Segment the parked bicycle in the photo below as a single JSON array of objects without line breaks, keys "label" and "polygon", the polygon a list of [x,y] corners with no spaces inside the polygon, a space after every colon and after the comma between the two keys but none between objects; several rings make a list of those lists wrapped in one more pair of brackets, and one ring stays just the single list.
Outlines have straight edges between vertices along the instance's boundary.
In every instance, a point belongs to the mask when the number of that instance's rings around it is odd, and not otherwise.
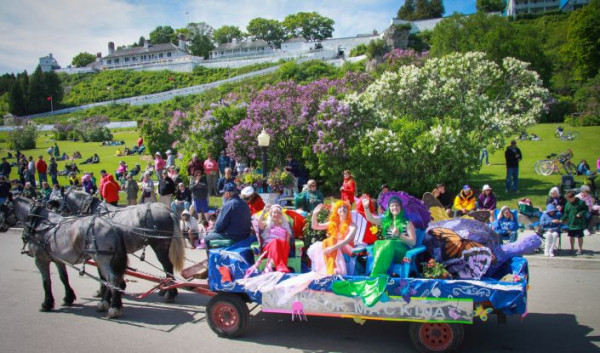
[{"label": "parked bicycle", "polygon": [[577,139],[579,136],[579,132],[575,131],[565,131],[561,126],[557,126],[554,135],[556,138],[560,138],[563,141],[571,141]]},{"label": "parked bicycle", "polygon": [[559,173],[561,174],[561,168],[569,175],[576,175],[576,167],[572,160],[573,154],[571,148],[567,151],[559,154],[554,153],[547,156],[547,159],[540,160],[535,163],[534,169],[538,174],[546,176]]}]

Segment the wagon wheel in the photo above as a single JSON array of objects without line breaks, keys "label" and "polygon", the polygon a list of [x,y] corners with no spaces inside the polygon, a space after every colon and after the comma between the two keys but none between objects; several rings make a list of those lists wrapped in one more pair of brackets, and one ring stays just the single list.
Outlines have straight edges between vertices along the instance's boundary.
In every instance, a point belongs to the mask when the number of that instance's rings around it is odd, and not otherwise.
[{"label": "wagon wheel", "polygon": [[247,306],[243,299],[239,296],[234,294],[230,294],[220,293],[209,301],[206,308],[206,315],[209,326],[219,337],[234,338],[243,335],[246,329],[249,318],[249,311]]},{"label": "wagon wheel", "polygon": [[412,343],[420,352],[452,352],[458,349],[462,343],[464,336],[464,330],[462,324],[432,323],[411,323],[409,327],[409,332]]}]

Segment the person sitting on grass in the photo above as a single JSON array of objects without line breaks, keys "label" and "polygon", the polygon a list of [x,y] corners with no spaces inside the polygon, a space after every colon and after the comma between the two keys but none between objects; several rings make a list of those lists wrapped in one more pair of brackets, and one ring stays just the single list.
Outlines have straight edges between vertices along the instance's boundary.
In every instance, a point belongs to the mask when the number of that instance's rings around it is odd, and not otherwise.
[{"label": "person sitting on grass", "polygon": [[69,184],[73,187],[77,188],[81,186],[80,182],[76,174],[77,173],[71,172],[69,175]]},{"label": "person sitting on grass", "polygon": [[491,221],[493,221],[493,217],[496,206],[496,197],[493,192],[491,187],[487,184],[485,184],[482,189],[482,193],[478,196],[478,210],[485,210],[490,211]]},{"label": "person sitting on grass", "polygon": [[493,224],[493,228],[500,236],[500,241],[503,241],[503,238],[507,238],[510,243],[514,242],[517,240],[519,224],[513,213],[508,206],[503,206],[500,211],[498,218]]},{"label": "person sitting on grass", "polygon": [[26,182],[25,184],[25,188],[23,189],[22,196],[30,199],[34,200],[37,198],[37,194],[35,189],[30,182]]},{"label": "person sitting on grass", "polygon": [[589,165],[585,159],[583,159],[577,166],[577,175],[591,175],[591,173]]},{"label": "person sitting on grass", "polygon": [[127,172],[127,164],[124,162],[126,161],[120,161],[115,174],[116,180],[122,180],[126,174]]}]

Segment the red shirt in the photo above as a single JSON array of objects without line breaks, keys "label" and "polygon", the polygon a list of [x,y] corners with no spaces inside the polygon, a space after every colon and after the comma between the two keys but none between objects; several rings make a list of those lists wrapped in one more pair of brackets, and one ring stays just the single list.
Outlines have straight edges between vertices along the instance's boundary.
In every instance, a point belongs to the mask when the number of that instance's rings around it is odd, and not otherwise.
[{"label": "red shirt", "polygon": [[206,174],[208,174],[212,172],[213,174],[217,174],[218,170],[218,163],[213,159],[208,159],[204,161],[204,169]]},{"label": "red shirt", "polygon": [[342,187],[341,196],[341,200],[349,202],[351,205],[354,204],[354,199],[355,195],[356,187],[354,179],[351,176],[350,178],[344,179],[344,181]]},{"label": "red shirt", "polygon": [[119,197],[118,193],[120,190],[120,185],[116,182],[111,174],[107,174],[107,176],[103,179],[103,183],[101,189],[101,194],[105,200],[105,201],[109,203],[114,202],[119,202]]},{"label": "red shirt", "polygon": [[137,141],[138,148],[139,146],[140,148],[143,144],[143,140],[144,141],[142,137],[140,137]]},{"label": "red shirt", "polygon": [[248,201],[248,205],[250,209],[250,213],[253,214],[263,210],[265,205],[263,200],[262,199],[259,195],[254,195],[252,199]]},{"label": "red shirt", "polygon": [[38,160],[35,164],[36,170],[39,172],[37,173],[45,174],[47,171],[47,165],[45,161],[43,160]]}]

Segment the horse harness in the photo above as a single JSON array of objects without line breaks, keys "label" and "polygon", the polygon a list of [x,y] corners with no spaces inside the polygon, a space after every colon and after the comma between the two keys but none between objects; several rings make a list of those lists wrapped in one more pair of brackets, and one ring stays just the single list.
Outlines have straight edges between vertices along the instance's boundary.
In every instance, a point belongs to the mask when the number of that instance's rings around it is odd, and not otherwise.
[{"label": "horse harness", "polygon": [[[42,248],[51,258],[59,260],[60,262],[67,263],[67,262],[51,254],[48,248],[48,241],[51,237],[43,237],[41,239],[35,235],[41,231],[46,231],[54,229],[53,235],[55,235],[59,228],[62,222],[56,224],[51,223],[49,227],[44,229],[37,229],[36,226],[39,220],[43,218],[40,214],[43,209],[45,209],[44,205],[36,202],[34,202],[31,207],[24,225],[22,234],[23,246],[21,253],[31,255],[30,251],[25,250],[28,243],[32,243]],[[84,237],[84,250],[82,251],[82,255],[76,262],[85,259],[85,254],[104,255],[113,255],[116,251],[104,250],[99,249],[96,237],[96,233],[93,228],[95,221],[98,216],[94,215]],[[88,250],[89,244],[90,234],[91,232],[91,243],[94,247],[90,250]]]}]

